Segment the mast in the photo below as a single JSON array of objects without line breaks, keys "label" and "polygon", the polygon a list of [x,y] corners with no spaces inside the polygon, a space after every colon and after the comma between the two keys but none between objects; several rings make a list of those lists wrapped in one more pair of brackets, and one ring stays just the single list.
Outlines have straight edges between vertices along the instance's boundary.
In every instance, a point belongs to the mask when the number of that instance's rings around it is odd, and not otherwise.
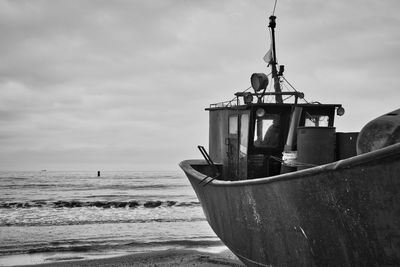
[{"label": "mast", "polygon": [[[274,83],[274,89],[276,93],[282,93],[280,85],[279,77],[281,74],[281,70],[278,74],[277,67],[276,53],[275,38],[276,16],[270,16],[269,26],[267,26],[271,28],[272,49],[272,61],[270,62],[272,71],[272,76]],[[282,95],[278,94],[275,97],[276,103],[283,103]]]}]

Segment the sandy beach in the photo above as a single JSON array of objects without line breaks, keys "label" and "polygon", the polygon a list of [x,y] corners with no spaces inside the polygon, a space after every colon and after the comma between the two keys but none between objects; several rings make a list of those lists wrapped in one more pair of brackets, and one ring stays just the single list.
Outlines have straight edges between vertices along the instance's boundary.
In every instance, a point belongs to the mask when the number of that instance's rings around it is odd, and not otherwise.
[{"label": "sandy beach", "polygon": [[215,267],[222,266],[245,266],[230,251],[226,251],[219,253],[211,253],[201,252],[194,250],[166,250],[164,251],[150,252],[146,253],[134,254],[116,257],[102,259],[84,260],[76,260],[60,261],[35,265],[19,265],[22,266],[32,266],[43,267],[47,266],[64,267],[70,267],[74,266],[83,267],[90,267],[94,266],[105,267],[111,266],[115,267],[130,266],[138,267],[141,266],[207,266]]}]

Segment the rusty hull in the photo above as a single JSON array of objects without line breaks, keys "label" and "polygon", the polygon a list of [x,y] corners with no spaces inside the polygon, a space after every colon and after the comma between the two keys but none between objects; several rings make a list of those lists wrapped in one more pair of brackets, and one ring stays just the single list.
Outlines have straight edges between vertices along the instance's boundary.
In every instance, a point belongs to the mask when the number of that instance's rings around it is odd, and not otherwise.
[{"label": "rusty hull", "polygon": [[248,266],[317,266],[321,267],[334,266],[400,266],[400,143],[379,150],[318,167],[272,177],[240,181],[221,181],[215,180],[204,186],[198,183],[209,174],[210,168],[201,160],[188,160],[180,163],[197,194],[209,224],[222,241]]}]

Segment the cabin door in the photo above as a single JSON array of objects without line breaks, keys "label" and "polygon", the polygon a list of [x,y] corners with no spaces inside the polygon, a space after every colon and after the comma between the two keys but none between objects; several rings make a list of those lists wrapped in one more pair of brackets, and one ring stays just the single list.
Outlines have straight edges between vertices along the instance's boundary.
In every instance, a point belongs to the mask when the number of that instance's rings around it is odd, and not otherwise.
[{"label": "cabin door", "polygon": [[227,144],[228,146],[227,157],[228,155],[228,175],[231,180],[247,179],[247,165],[248,143],[249,121],[249,114],[246,110],[240,114],[231,115],[229,118],[229,136]]},{"label": "cabin door", "polygon": [[242,114],[240,117],[240,126],[239,137],[240,135],[239,144],[239,151],[238,155],[239,161],[239,178],[242,179],[247,179],[247,170],[248,148],[249,126],[249,115],[248,113],[246,114]]}]

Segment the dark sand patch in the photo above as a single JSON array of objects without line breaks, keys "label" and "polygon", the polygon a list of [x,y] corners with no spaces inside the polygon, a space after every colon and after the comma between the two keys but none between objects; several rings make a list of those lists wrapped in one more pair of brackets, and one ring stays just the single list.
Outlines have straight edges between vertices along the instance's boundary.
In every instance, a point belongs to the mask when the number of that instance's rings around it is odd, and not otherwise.
[{"label": "dark sand patch", "polygon": [[212,267],[231,266],[243,267],[244,265],[230,252],[223,252],[218,254],[201,252],[194,250],[167,250],[163,251],[151,252],[127,255],[118,257],[100,259],[84,260],[78,260],[57,262],[35,265],[23,265],[25,266],[48,267],[52,266],[57,267],[70,267],[74,266],[81,267],[92,267],[96,266],[103,267],[124,267],[131,266],[135,267],[154,266],[160,267],[175,266],[208,266]]}]

